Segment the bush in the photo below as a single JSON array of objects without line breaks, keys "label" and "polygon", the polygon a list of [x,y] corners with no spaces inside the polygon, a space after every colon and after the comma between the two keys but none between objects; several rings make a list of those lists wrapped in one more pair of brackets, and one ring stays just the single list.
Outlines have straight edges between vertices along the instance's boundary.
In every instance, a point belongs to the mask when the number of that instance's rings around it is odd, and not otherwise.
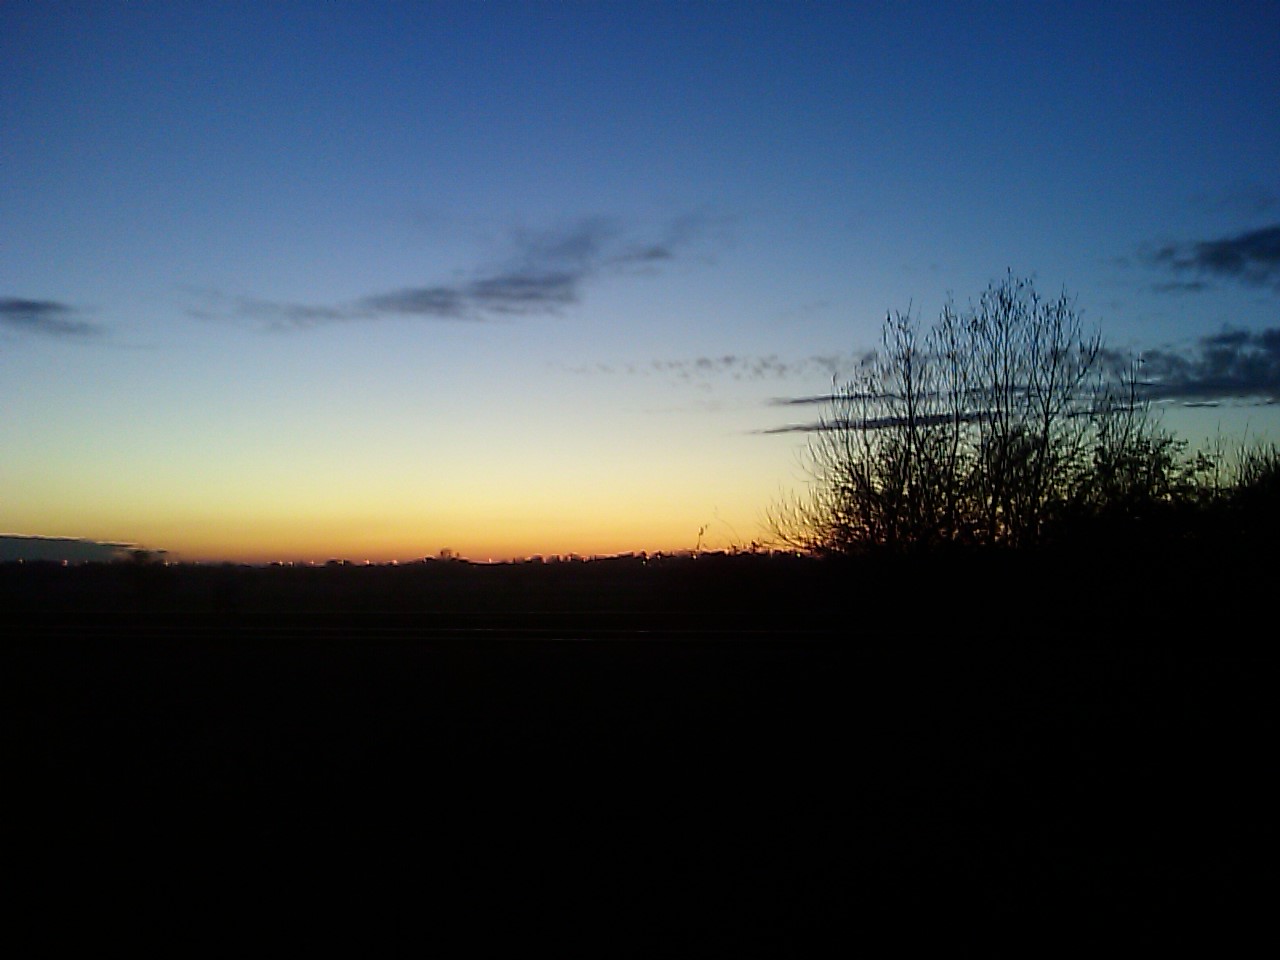
[{"label": "bush", "polygon": [[1100,335],[1085,330],[1073,300],[1065,294],[1044,300],[1030,281],[1009,276],[991,286],[963,313],[948,302],[936,324],[924,335],[908,312],[889,314],[882,330],[882,349],[854,381],[835,389],[830,412],[821,419],[808,448],[811,482],[806,496],[778,506],[771,517],[776,537],[784,544],[822,554],[847,554],[873,549],[914,550],[951,544],[1024,547],[1070,536],[1075,527],[1166,516],[1195,493],[1194,471],[1185,458],[1185,445],[1152,424],[1141,396],[1135,367],[1124,373],[1108,368]]}]

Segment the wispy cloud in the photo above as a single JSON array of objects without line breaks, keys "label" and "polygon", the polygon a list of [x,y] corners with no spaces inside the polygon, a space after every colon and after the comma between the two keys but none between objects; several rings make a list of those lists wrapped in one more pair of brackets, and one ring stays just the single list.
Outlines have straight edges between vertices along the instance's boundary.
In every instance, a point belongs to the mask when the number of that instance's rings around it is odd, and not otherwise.
[{"label": "wispy cloud", "polygon": [[1208,280],[1223,279],[1258,287],[1270,287],[1280,290],[1280,223],[1231,236],[1195,242],[1168,244],[1158,249],[1148,258],[1153,264],[1174,274],[1175,280],[1156,285],[1156,290],[1163,292],[1194,293],[1209,288]]},{"label": "wispy cloud", "polygon": [[1201,280],[1179,281],[1175,280],[1154,284],[1154,291],[1161,293],[1199,293],[1211,288],[1208,282]]},{"label": "wispy cloud", "polygon": [[[242,297],[235,300],[235,314],[239,317],[248,318],[262,321],[273,327],[288,328],[303,328],[324,323],[346,320],[355,317],[352,309],[345,307],[283,302]],[[204,319],[212,319],[217,313],[210,311],[192,312]],[[222,297],[212,297],[216,301],[221,301]]]},{"label": "wispy cloud", "polygon": [[555,315],[581,302],[586,286],[607,276],[652,272],[676,258],[681,248],[697,237],[699,218],[681,218],[664,227],[657,237],[636,237],[614,218],[592,217],[553,229],[512,231],[506,252],[494,262],[455,282],[414,285],[369,294],[347,303],[314,304],[241,298],[236,305],[236,315],[260,320],[277,329],[298,330],[336,322],[397,317],[444,321],[481,321],[510,316]]},{"label": "wispy cloud", "polygon": [[776,354],[762,355],[725,355],[670,359],[656,359],[646,362],[613,365],[602,363],[571,368],[570,372],[589,375],[659,376],[682,382],[709,382],[719,379],[745,382],[778,381],[801,378],[835,380],[849,376],[859,363],[859,358],[835,354],[786,359]]},{"label": "wispy cloud", "polygon": [[76,309],[66,304],[56,301],[8,297],[0,299],[0,325],[13,330],[45,336],[69,338],[84,338],[96,336],[102,332],[102,328],[97,324],[78,318]]},{"label": "wispy cloud", "polygon": [[1188,351],[1152,350],[1141,355],[1141,376],[1152,400],[1181,401],[1187,404],[1204,405],[1210,402],[1252,400],[1266,402],[1280,402],[1280,327],[1257,331],[1225,329],[1221,332],[1200,338]]}]

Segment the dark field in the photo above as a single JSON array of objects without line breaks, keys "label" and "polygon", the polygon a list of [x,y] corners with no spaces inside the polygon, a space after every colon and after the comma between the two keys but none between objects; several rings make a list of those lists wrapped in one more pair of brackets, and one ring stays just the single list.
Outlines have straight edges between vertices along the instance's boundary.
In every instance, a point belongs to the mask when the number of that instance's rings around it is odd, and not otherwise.
[{"label": "dark field", "polygon": [[268,569],[147,567],[4,567],[5,857],[10,876],[56,934],[88,923],[113,942],[175,924],[179,944],[224,935],[265,919],[278,935],[378,939],[401,932],[421,947],[461,933],[479,953],[492,942],[572,945],[601,956],[633,951],[810,955],[922,939],[967,950],[999,942],[1036,950],[1065,943],[1168,942],[1205,928],[1230,937],[1263,918],[1274,838],[1272,652],[1253,583],[1230,569],[1191,581],[992,561],[865,568],[765,557],[703,559],[486,568],[457,563],[383,568]]}]

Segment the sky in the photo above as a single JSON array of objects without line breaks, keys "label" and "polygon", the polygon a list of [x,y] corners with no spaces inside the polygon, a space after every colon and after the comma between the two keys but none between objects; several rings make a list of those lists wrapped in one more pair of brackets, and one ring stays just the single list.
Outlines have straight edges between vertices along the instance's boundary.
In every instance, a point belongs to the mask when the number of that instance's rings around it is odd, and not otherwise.
[{"label": "sky", "polygon": [[1050,296],[1066,290],[1113,349],[1141,353],[1163,385],[1159,414],[1182,435],[1280,440],[1280,3],[549,3],[166,3],[6,3],[0,6],[0,534],[143,545],[183,560],[406,560],[448,549],[473,559],[742,546],[765,536],[768,508],[805,483],[805,408],[779,401],[828,392],[877,341],[886,311],[910,310],[928,324],[950,298],[962,306],[1011,271]]}]

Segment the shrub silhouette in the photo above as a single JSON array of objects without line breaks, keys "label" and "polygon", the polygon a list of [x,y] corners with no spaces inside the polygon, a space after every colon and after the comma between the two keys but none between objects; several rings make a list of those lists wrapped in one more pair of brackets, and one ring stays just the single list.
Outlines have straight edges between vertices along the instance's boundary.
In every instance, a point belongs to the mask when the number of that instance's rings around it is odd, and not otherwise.
[{"label": "shrub silhouette", "polygon": [[[1208,494],[1197,474],[1207,468],[1204,459],[1188,459],[1185,444],[1155,424],[1141,395],[1138,363],[1118,370],[1097,332],[1086,330],[1071,297],[1042,298],[1030,280],[1009,276],[990,285],[966,311],[947,303],[935,325],[924,333],[909,312],[888,314],[882,332],[882,347],[855,380],[834,390],[829,414],[820,420],[807,452],[811,478],[807,494],[777,506],[770,517],[776,538],[789,546],[821,554],[849,554],[871,549],[912,550],[950,545],[1031,547],[1109,529],[1145,530],[1168,523]],[[1250,489],[1269,490],[1274,504],[1277,456],[1242,460]]]}]

